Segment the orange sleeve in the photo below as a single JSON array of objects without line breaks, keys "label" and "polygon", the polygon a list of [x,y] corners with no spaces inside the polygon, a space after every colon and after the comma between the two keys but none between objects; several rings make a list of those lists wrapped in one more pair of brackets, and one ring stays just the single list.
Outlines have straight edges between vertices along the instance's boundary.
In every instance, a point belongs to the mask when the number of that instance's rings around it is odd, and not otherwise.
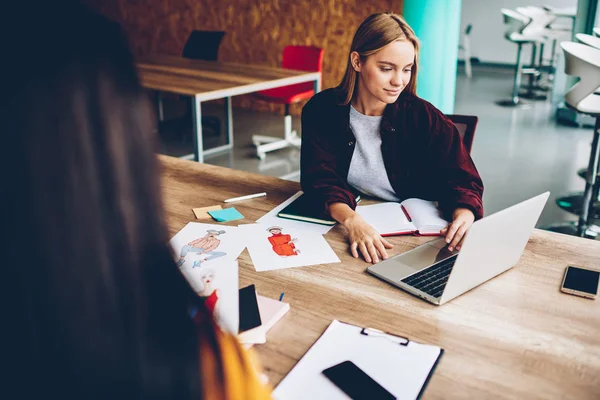
[{"label": "orange sleeve", "polygon": [[217,329],[217,339],[222,360],[224,379],[224,387],[220,387],[219,380],[219,362],[215,358],[215,354],[206,344],[200,343],[201,380],[205,399],[210,400],[233,399],[243,399],[256,400],[271,399],[271,390],[260,381],[258,373],[259,369],[257,361],[253,354],[243,348],[235,337]]}]

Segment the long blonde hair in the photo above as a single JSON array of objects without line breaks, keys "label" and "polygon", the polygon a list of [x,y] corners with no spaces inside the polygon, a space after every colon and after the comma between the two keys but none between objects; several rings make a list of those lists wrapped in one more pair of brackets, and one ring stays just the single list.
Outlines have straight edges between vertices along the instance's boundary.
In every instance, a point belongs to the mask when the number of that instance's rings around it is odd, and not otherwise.
[{"label": "long blonde hair", "polygon": [[355,50],[359,55],[363,62],[367,57],[376,53],[387,45],[397,40],[408,41],[413,44],[415,51],[415,58],[410,81],[404,90],[412,94],[416,94],[416,86],[418,66],[419,41],[412,29],[401,16],[391,13],[378,13],[371,15],[364,20],[358,28],[354,36],[348,57],[347,67],[343,79],[337,88],[344,97],[342,104],[346,105],[350,103],[355,93],[357,87],[356,83],[358,74],[354,69],[351,62],[351,55]]}]

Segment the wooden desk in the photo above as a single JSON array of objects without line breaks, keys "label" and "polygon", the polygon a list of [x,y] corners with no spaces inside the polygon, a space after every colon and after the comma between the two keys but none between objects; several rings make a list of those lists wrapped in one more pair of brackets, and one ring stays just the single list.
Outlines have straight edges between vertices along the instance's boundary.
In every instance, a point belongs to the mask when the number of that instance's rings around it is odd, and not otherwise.
[{"label": "wooden desk", "polygon": [[[269,332],[267,344],[255,346],[272,384],[277,385],[316,340],[334,318],[357,325],[373,327],[445,348],[446,352],[425,393],[425,398],[552,398],[600,399],[600,302],[563,294],[558,291],[566,265],[600,266],[600,242],[535,230],[519,263],[512,269],[441,307],[434,306],[395,288],[366,273],[367,263],[352,258],[349,254],[343,229],[338,226],[325,236],[343,263],[256,273],[246,250],[240,257],[240,287],[254,283],[260,294],[276,299],[282,291],[292,310]],[[247,218],[231,224],[251,223],[298,191],[297,183],[204,164],[193,163],[163,156],[163,190],[170,234],[174,235],[188,222],[194,220],[191,208],[219,204],[226,198],[262,191],[268,192],[268,197],[236,203],[235,207]],[[392,237],[392,254],[404,252],[430,239],[413,237]]]},{"label": "wooden desk", "polygon": [[[300,83],[314,81],[315,92],[320,91],[321,72],[311,72],[299,71],[263,66],[186,59],[181,57],[162,55],[155,55],[140,59],[136,64],[142,84],[145,88],[190,96],[192,100],[192,111],[195,134],[194,159],[203,163],[204,156],[233,148],[233,127],[231,103],[231,97],[238,95]],[[227,144],[208,150],[203,149],[201,114],[201,102],[225,98]]]}]

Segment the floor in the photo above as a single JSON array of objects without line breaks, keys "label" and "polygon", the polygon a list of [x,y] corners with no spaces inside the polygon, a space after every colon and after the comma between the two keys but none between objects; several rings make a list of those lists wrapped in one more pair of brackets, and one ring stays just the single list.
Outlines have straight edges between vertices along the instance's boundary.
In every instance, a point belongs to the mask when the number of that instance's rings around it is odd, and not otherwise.
[{"label": "floor", "polygon": [[[577,176],[576,171],[587,165],[592,135],[591,127],[582,128],[559,125],[553,120],[554,108],[548,101],[533,102],[531,108],[505,108],[495,105],[496,100],[509,97],[512,83],[512,72],[508,70],[484,68],[474,69],[473,77],[468,80],[460,70],[457,80],[455,114],[477,115],[479,119],[472,154],[485,185],[484,204],[486,214],[490,214],[545,191],[551,191],[551,196],[538,222],[537,227],[544,227],[555,222],[574,221],[576,217],[560,209],[555,203],[556,197],[575,191],[583,191],[585,181]],[[251,139],[253,134],[283,136],[283,117],[272,113],[262,113],[239,109],[233,109],[233,118],[235,145],[232,151],[207,157],[205,162],[212,164],[299,181],[299,151],[295,149],[285,149],[268,154],[265,160],[258,160]],[[191,139],[177,131],[161,129],[161,151],[166,154],[179,156],[190,152],[192,147]],[[222,105],[206,103],[203,107],[203,114],[223,117]],[[209,130],[204,134],[205,148],[214,147],[224,140]],[[175,114],[185,112],[186,104],[181,103],[172,107]],[[296,117],[293,122],[293,128],[300,132],[300,120]]]}]

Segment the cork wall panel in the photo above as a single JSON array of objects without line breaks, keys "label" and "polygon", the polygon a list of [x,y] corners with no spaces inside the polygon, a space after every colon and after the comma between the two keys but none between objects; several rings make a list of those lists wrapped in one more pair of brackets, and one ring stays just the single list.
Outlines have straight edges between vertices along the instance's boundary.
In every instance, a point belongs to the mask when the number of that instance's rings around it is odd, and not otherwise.
[{"label": "cork wall panel", "polygon": [[[130,40],[134,53],[138,55],[157,53],[180,55],[186,40],[192,30],[221,30],[227,32],[219,51],[219,60],[275,66],[281,65],[282,52],[286,45],[311,45],[324,48],[322,89],[338,85],[344,72],[349,49],[354,32],[362,20],[372,13],[386,11],[401,13],[403,0],[314,0],[310,1],[290,0],[96,0],[87,0],[88,4],[105,15],[121,23]],[[282,112],[283,106],[269,105],[248,95],[234,98],[234,106]],[[302,105],[293,108],[292,112],[297,115]]]}]

